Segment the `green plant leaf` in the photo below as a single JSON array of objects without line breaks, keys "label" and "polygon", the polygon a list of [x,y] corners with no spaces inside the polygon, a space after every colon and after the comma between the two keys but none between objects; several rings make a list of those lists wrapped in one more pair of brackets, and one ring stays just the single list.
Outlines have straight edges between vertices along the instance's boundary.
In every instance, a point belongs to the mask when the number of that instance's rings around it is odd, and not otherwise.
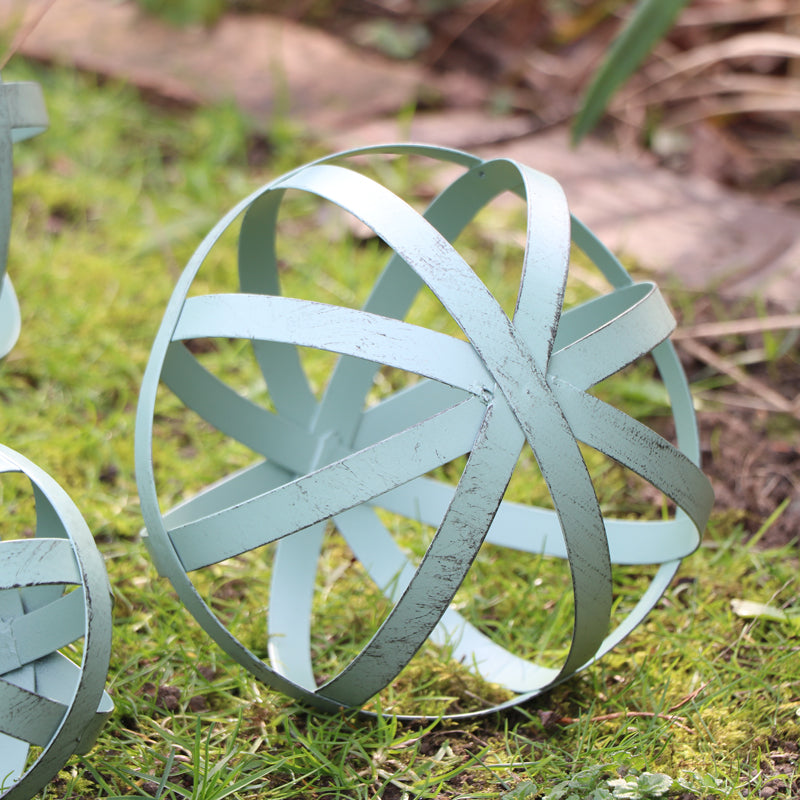
[{"label": "green plant leaf", "polygon": [[600,785],[605,768],[601,765],[594,765],[575,774],[568,779],[557,784],[544,796],[544,800],[610,800],[613,796],[605,787]]},{"label": "green plant leaf", "polygon": [[642,800],[643,797],[638,788],[635,780],[631,780],[624,778],[618,778],[607,781],[613,792],[613,797],[623,800]]},{"label": "green plant leaf", "polygon": [[639,0],[630,18],[606,55],[600,67],[592,79],[585,93],[579,110],[572,127],[572,141],[576,144],[594,127],[605,110],[610,99],[616,91],[632,74],[671,27],[677,15],[690,0]]},{"label": "green plant leaf", "polygon": [[667,794],[671,789],[674,782],[671,776],[661,773],[642,772],[637,779],[637,787],[644,797],[661,797]]},{"label": "green plant leaf", "polygon": [[537,785],[531,781],[524,781],[512,790],[502,795],[501,800],[528,800],[535,797],[537,792]]}]

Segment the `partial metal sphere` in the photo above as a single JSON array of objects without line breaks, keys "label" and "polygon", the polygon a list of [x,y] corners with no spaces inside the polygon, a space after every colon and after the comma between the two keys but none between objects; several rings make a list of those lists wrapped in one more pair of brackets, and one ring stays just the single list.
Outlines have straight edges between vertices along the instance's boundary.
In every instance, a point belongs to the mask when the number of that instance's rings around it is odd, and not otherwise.
[{"label": "partial metal sphere", "polygon": [[[81,515],[64,491],[43,471],[17,453],[0,444],[0,474],[21,473],[30,480],[36,504],[36,530],[34,538],[0,540],[0,799],[5,800],[27,800],[41,790],[76,752],[87,752],[114,705],[104,690],[111,648],[111,596],[103,560]],[[83,649],[80,664],[59,652],[76,643]]]},{"label": "partial metal sphere", "polygon": [[0,79],[0,357],[5,356],[15,344],[20,332],[20,311],[14,288],[6,272],[6,264],[10,235],[13,173],[12,158],[13,143],[38,134],[47,127],[48,119],[41,90],[38,84],[30,82],[3,83]]},{"label": "partial metal sphere", "polygon": [[[266,684],[321,709],[360,708],[393,681],[429,637],[485,680],[515,694],[509,699],[470,713],[485,713],[520,702],[565,680],[616,645],[654,606],[685,556],[697,547],[712,504],[711,486],[699,469],[699,447],[690,392],[668,336],[675,323],[655,285],[635,282],[583,224],[571,217],[561,188],[554,179],[512,160],[482,160],[461,152],[425,146],[397,145],[342,153],[299,168],[262,188],[236,206],[207,236],[180,277],[153,346],[141,391],[136,430],[136,474],[151,554],[192,614],[224,650]],[[568,561],[574,601],[572,639],[560,668],[537,663],[511,653],[459,613],[452,602],[483,542]],[[285,193],[313,195],[351,213],[393,251],[362,310],[280,296],[277,221]],[[326,525],[332,524],[392,607],[366,644],[345,668],[318,685],[311,658],[311,621],[320,549]],[[159,455],[153,427],[159,381],[207,423],[252,450],[257,463],[231,474],[166,514],[160,510],[153,461]],[[527,205],[526,241],[516,310],[511,318],[451,243],[483,207],[505,190],[519,195]],[[268,659],[262,659],[231,633],[189,576],[275,541],[268,609]],[[592,386],[651,352],[671,398],[679,448],[589,392]],[[677,505],[677,513],[662,520],[604,520],[578,441],[590,446],[641,475]],[[461,166],[464,171],[421,213],[359,170],[358,156],[379,153],[422,155]],[[269,394],[269,405],[254,402],[207,371],[186,343],[206,337],[250,341]],[[239,218],[239,292],[196,295],[195,278],[217,242]],[[609,293],[565,311],[562,307],[572,243],[585,253],[613,287]],[[659,565],[646,589],[622,622],[609,632],[613,600],[612,564]],[[552,510],[503,500],[525,442],[531,447],[552,501]],[[416,295],[427,285],[464,334],[465,340],[403,321]],[[437,530],[418,564],[395,542],[380,509]],[[300,346],[340,354],[321,400],[314,396],[298,353]],[[382,364],[420,376],[420,381],[367,403]],[[437,470],[467,455],[457,487],[439,480]]]}]

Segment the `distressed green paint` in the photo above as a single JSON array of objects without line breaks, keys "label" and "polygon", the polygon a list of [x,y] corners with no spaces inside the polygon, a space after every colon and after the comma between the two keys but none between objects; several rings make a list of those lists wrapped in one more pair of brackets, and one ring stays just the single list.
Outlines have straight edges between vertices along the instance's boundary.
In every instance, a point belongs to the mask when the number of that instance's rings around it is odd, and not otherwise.
[{"label": "distressed green paint", "polygon": [[[644,618],[664,591],[682,558],[696,549],[712,503],[712,492],[698,465],[699,444],[688,386],[668,337],[675,323],[655,285],[634,282],[617,261],[571,214],[560,186],[550,177],[509,159],[483,161],[459,151],[399,144],[351,151],[304,166],[261,188],[228,213],[203,241],[179,279],[156,338],[141,389],[136,432],[136,470],[150,553],[193,615],[226,652],[270,686],[318,708],[360,707],[393,680],[427,639],[452,647],[453,657],[516,694],[503,708],[549,689],[612,648]],[[571,646],[559,670],[528,662],[499,646],[449,606],[483,541],[569,560],[575,603]],[[286,190],[313,194],[354,214],[394,251],[362,309],[354,310],[280,295],[275,225]],[[317,688],[310,651],[310,615],[324,525],[331,520],[368,573],[394,605],[369,642],[340,673]],[[154,481],[152,424],[159,381],[214,426],[265,459],[221,481],[168,513],[161,514]],[[194,586],[189,573],[269,542],[278,542],[269,591],[268,662],[248,651],[222,624]],[[527,237],[516,311],[511,319],[450,243],[488,202],[505,190],[518,194],[527,204]],[[646,353],[653,353],[671,398],[679,435],[679,449],[586,391]],[[578,444],[581,440],[641,474],[677,504],[674,518],[655,522],[603,519]],[[353,167],[352,156],[395,152],[430,156],[462,166],[464,171],[421,213]],[[242,338],[251,341],[275,411],[255,405],[206,371],[182,343],[203,336]],[[240,218],[238,270],[240,293],[188,297],[195,275],[221,235]],[[615,288],[607,295],[561,313],[572,242],[581,247]],[[661,565],[637,605],[617,627],[610,631],[613,563]],[[502,500],[524,443],[529,443],[554,501],[552,511]],[[437,534],[418,566],[411,563],[378,518],[377,507],[435,526]],[[466,342],[402,321],[423,284],[433,291],[466,336]],[[330,351],[340,356],[321,401],[314,398],[298,357],[298,345]],[[423,376],[421,382],[366,409],[365,400],[383,363]],[[469,458],[456,488],[425,475],[465,453]]]}]

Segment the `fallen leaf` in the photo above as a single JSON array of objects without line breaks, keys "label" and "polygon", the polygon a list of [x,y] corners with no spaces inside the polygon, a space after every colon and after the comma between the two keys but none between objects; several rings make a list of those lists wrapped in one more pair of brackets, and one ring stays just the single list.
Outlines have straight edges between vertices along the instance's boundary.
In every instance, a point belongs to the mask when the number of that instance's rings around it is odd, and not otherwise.
[{"label": "fallen leaf", "polygon": [[731,599],[731,607],[733,611],[737,616],[748,619],[762,618],[780,622],[788,622],[791,618],[786,612],[774,606],[754,601],[739,599]]}]

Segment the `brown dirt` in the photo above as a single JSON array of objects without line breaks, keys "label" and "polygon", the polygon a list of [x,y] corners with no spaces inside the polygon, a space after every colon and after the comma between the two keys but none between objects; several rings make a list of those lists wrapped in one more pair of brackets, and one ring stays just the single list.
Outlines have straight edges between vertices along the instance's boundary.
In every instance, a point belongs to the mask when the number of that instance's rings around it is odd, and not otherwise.
[{"label": "brown dirt", "polygon": [[714,484],[717,512],[727,511],[741,514],[744,527],[749,536],[757,534],[769,518],[784,502],[788,503],[780,515],[763,533],[759,540],[763,547],[779,547],[791,541],[797,542],[800,535],[800,454],[796,444],[769,433],[767,421],[754,412],[728,411],[700,413],[700,422],[704,448],[704,468]]},{"label": "brown dirt", "polygon": [[[796,415],[767,408],[746,407],[758,404],[759,398],[752,396],[747,388],[733,382],[705,394],[698,417],[703,453],[703,468],[713,482],[716,497],[715,512],[738,516],[748,538],[758,535],[761,547],[777,547],[800,540],[800,421]],[[746,373],[794,404],[800,397],[800,351],[795,341],[784,354],[747,366]],[[714,353],[724,358],[743,353],[757,353],[764,345],[762,334],[745,336],[736,335],[704,342]],[[679,340],[678,348],[690,381],[700,386],[715,374],[709,367],[684,351]],[[700,300],[694,304],[695,323],[714,319],[717,315],[709,302]],[[772,514],[783,505],[782,513],[765,529],[765,524]],[[787,334],[775,333],[778,340]]]}]

